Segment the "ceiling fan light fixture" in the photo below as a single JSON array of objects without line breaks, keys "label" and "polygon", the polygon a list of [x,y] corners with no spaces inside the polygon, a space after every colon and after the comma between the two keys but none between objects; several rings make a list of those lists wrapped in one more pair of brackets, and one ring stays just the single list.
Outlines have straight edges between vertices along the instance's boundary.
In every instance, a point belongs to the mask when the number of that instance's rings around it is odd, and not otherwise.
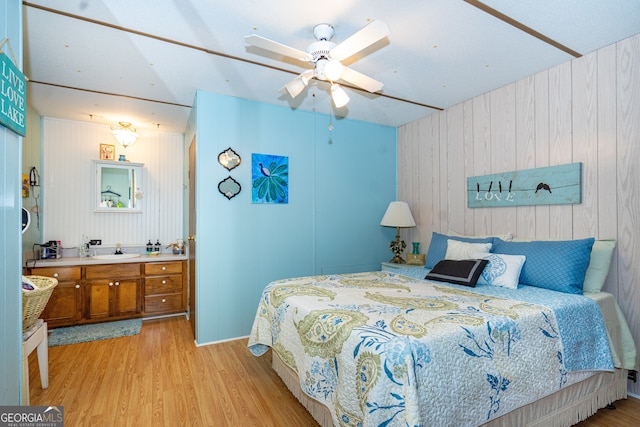
[{"label": "ceiling fan light fixture", "polygon": [[348,103],[350,99],[346,92],[339,85],[335,83],[331,85],[331,96],[334,104],[336,108],[342,108]]},{"label": "ceiling fan light fixture", "polygon": [[315,76],[315,71],[311,69],[305,71],[299,75],[300,79],[301,79],[305,86],[308,85],[309,81]]},{"label": "ceiling fan light fixture", "polygon": [[306,88],[306,83],[303,78],[298,77],[286,83],[285,88],[286,90],[291,97],[291,98],[295,98]]},{"label": "ceiling fan light fixture", "polygon": [[330,81],[337,81],[342,75],[343,71],[343,67],[340,61],[335,60],[331,58],[324,66],[324,74],[326,78]]},{"label": "ceiling fan light fixture", "polygon": [[343,65],[341,61],[354,57],[376,43],[390,34],[388,25],[381,21],[374,20],[338,44],[332,41],[335,31],[332,25],[324,23],[315,26],[313,32],[316,41],[310,44],[305,51],[276,42],[254,34],[245,37],[245,41],[250,45],[262,49],[269,50],[282,56],[305,61],[312,65],[314,70],[307,70],[280,89],[281,94],[286,90],[293,99],[301,93],[312,78],[331,83],[331,95],[334,105],[338,108],[345,106],[349,101],[347,93],[339,86],[333,83],[338,82],[373,93],[380,91],[383,87],[383,83]]},{"label": "ceiling fan light fixture", "polygon": [[119,122],[119,126],[112,126],[111,128],[115,138],[124,148],[126,148],[136,142],[139,135],[136,133],[136,129],[131,127],[131,123],[127,122]]}]

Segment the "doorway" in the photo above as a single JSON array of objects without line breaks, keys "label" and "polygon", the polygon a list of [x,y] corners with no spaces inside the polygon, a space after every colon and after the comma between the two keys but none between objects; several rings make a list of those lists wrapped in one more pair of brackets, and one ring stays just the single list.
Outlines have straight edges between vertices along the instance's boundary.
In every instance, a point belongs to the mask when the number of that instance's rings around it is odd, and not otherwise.
[{"label": "doorway", "polygon": [[189,211],[188,240],[188,245],[189,295],[189,318],[194,339],[197,338],[196,331],[196,290],[195,286],[196,282],[196,242],[195,238],[196,234],[196,202],[195,197],[196,191],[196,164],[195,160],[196,152],[196,136],[194,136],[189,147],[189,170],[188,174],[189,188]]}]

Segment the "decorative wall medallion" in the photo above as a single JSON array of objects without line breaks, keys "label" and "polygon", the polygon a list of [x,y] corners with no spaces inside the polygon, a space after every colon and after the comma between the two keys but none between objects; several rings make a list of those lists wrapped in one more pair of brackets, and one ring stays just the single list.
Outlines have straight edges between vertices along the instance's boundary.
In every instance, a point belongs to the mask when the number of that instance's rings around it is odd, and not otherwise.
[{"label": "decorative wall medallion", "polygon": [[582,162],[562,165],[546,167],[481,176],[467,178],[467,195],[469,208],[488,207],[523,206],[528,205],[576,204],[581,202],[581,172]]},{"label": "decorative wall medallion", "polygon": [[230,176],[220,182],[218,186],[218,190],[226,197],[230,200],[238,194],[239,194],[241,190],[241,185],[235,180]]},{"label": "decorative wall medallion", "polygon": [[218,159],[219,163],[229,171],[240,165],[241,161],[241,157],[231,148],[227,149],[219,154]]}]

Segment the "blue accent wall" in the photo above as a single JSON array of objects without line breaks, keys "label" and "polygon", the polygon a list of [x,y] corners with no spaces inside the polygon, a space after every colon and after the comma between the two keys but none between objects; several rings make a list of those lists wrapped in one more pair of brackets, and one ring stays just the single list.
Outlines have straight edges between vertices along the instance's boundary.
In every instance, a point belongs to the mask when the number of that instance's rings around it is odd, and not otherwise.
[{"label": "blue accent wall", "polygon": [[[0,405],[19,405],[21,397],[21,360],[22,342],[21,338],[22,322],[21,287],[21,221],[21,185],[22,139],[15,133],[0,125],[0,221],[0,283]],[[17,67],[22,70],[22,3],[14,0],[0,0],[0,41],[8,36],[17,61]],[[11,50],[5,45],[2,50],[11,58]]]},{"label": "blue accent wall", "polygon": [[[201,91],[197,93],[193,113],[193,128],[187,131],[186,140],[191,141],[190,131],[197,134],[196,177],[197,222],[196,259],[196,342],[207,343],[249,335],[262,290],[270,281],[290,277],[319,274],[380,270],[380,263],[392,257],[388,245],[395,235],[395,230],[383,228],[379,223],[390,201],[396,200],[397,188],[396,128],[345,119],[333,119],[334,131],[328,131],[329,117],[320,113],[305,112]],[[251,157],[252,153],[279,155],[289,157],[289,204],[251,204]],[[218,182],[230,175],[242,185],[241,193],[230,201],[217,191]],[[229,172],[217,162],[218,153],[232,147],[242,158],[241,165]]]}]

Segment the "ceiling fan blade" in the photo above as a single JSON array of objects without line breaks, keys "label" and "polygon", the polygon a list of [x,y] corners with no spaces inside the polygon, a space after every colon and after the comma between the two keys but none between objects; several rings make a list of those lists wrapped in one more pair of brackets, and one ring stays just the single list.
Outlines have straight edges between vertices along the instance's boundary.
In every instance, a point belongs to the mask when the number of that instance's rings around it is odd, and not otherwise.
[{"label": "ceiling fan blade", "polygon": [[391,33],[387,24],[379,20],[375,20],[367,25],[357,32],[333,48],[330,52],[332,58],[341,61],[352,56],[371,45],[382,39]]},{"label": "ceiling fan blade", "polygon": [[343,71],[340,79],[348,83],[366,90],[372,93],[380,91],[383,87],[383,83],[365,75],[354,70],[348,67],[343,67]]},{"label": "ceiling fan blade", "polygon": [[298,49],[290,47],[285,45],[257,35],[253,34],[251,35],[245,36],[245,42],[250,45],[274,52],[284,56],[293,58],[308,62],[313,60],[313,56],[308,53]]}]

